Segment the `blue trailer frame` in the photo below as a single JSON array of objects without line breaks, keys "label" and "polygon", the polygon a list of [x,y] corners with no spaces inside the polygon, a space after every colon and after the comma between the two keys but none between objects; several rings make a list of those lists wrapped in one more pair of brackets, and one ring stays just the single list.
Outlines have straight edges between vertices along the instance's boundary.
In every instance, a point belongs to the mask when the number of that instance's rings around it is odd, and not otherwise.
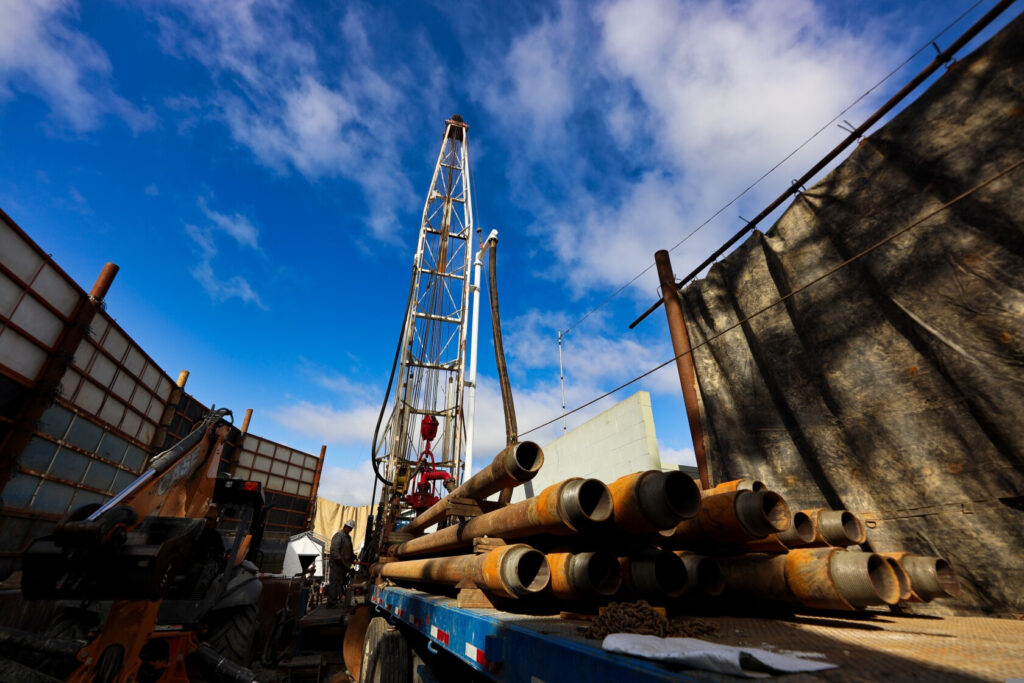
[{"label": "blue trailer frame", "polygon": [[[651,661],[607,652],[597,646],[559,635],[558,618],[542,617],[532,619],[488,609],[458,608],[454,599],[395,586],[375,586],[369,602],[393,623],[400,623],[425,637],[431,650],[443,649],[477,672],[495,681],[534,683],[566,683],[570,681],[607,681],[617,683],[660,681],[695,681],[722,680],[720,676],[703,676],[693,671],[676,671]],[[540,621],[542,625],[525,625],[532,621]]]}]

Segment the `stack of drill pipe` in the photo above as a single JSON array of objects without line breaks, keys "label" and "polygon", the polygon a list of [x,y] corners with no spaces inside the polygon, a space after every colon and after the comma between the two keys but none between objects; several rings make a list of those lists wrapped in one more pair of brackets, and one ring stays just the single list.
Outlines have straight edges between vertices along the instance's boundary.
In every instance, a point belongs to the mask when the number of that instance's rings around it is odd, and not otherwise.
[{"label": "stack of drill pipe", "polygon": [[900,589],[897,577],[884,557],[874,553],[847,551],[837,547],[796,549],[784,554],[752,554],[719,559],[729,595],[747,598],[758,598],[776,601],[797,602],[809,607],[829,609],[853,610],[875,605],[894,604],[900,599]]},{"label": "stack of drill pipe", "polygon": [[881,555],[891,561],[906,574],[910,589],[902,599],[912,602],[929,602],[935,598],[958,597],[962,591],[958,577],[952,566],[943,558],[932,556],[920,556],[905,552],[881,553]]},{"label": "stack of drill pipe", "polygon": [[538,496],[480,515],[458,525],[448,527],[394,546],[391,550],[395,556],[403,558],[442,553],[471,545],[474,538],[490,537],[506,539],[515,539],[544,534],[567,535],[577,533],[581,528],[605,522],[612,515],[612,497],[607,487],[597,479],[572,478],[546,488]]},{"label": "stack of drill pipe", "polygon": [[546,556],[551,576],[549,591],[552,596],[560,600],[579,601],[601,601],[614,595],[621,589],[622,581],[619,560],[614,554],[606,551],[573,553],[569,552],[549,553]]},{"label": "stack of drill pipe", "polygon": [[645,547],[633,551],[618,559],[622,573],[622,596],[633,599],[642,598],[660,600],[679,597],[688,589],[688,573],[682,558],[672,552],[655,547]]},{"label": "stack of drill pipe", "polygon": [[420,514],[401,530],[414,535],[422,534],[423,530],[440,521],[445,517],[448,500],[452,498],[471,498],[479,501],[500,490],[517,486],[533,479],[544,462],[543,450],[535,442],[525,441],[511,444],[498,454],[490,464],[452,491],[448,495]]},{"label": "stack of drill pipe", "polygon": [[384,563],[375,567],[376,573],[385,578],[405,581],[456,585],[465,580],[470,580],[479,588],[499,597],[520,598],[539,593],[547,587],[551,576],[548,561],[542,553],[523,544],[502,546],[483,554],[425,559]]},{"label": "stack of drill pipe", "polygon": [[777,493],[764,489],[756,491],[737,489],[719,493],[710,493],[702,498],[698,516],[682,521],[669,532],[663,534],[662,544],[666,547],[692,550],[691,546],[713,546],[721,544],[736,544],[766,537],[770,534],[786,531],[792,523],[791,513],[784,499]]}]

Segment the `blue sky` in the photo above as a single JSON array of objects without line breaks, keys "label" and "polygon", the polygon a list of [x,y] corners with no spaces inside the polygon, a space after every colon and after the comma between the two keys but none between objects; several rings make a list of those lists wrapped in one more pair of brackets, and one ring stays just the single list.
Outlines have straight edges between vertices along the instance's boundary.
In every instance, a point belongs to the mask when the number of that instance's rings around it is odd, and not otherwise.
[{"label": "blue sky", "polygon": [[[974,2],[677,2],[670,0],[522,3],[292,3],[287,0],[102,2],[0,0],[0,205],[86,289],[108,259],[122,268],[108,299],[109,311],[172,376],[187,367],[190,391],[206,403],[255,410],[253,432],[314,452],[329,444],[321,495],[356,504],[369,498],[368,443],[387,378],[407,289],[413,246],[445,118],[458,111],[468,122],[478,226],[500,231],[499,270],[503,322],[521,431],[558,416],[560,409],[556,336],[650,264],[655,250],[670,247],[926,43]],[[672,356],[662,313],[630,332],[627,324],[658,295],[651,271],[569,332],[565,347],[567,404],[577,406]],[[831,125],[796,156],[672,253],[676,273],[684,274],[799,175],[846,134]],[[694,462],[674,368],[670,366],[635,386],[651,392],[663,460]],[[478,447],[482,457],[501,448],[503,429],[492,350],[481,347]],[[842,117],[857,124],[932,58],[931,47]],[[938,42],[944,47],[995,2],[984,0]],[[609,404],[609,400],[569,418],[570,428]],[[561,432],[558,424],[532,435],[542,442]],[[1015,7],[984,38],[1019,12]]]}]

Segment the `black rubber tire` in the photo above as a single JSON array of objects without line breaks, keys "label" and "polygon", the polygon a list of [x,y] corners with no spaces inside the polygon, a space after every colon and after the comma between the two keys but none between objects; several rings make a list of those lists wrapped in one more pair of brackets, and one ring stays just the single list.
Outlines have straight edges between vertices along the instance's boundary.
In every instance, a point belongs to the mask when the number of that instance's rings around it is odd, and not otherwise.
[{"label": "black rubber tire", "polygon": [[359,683],[412,683],[412,652],[409,644],[403,634],[381,617],[375,617],[370,622],[365,635]]},{"label": "black rubber tire", "polygon": [[252,660],[258,622],[258,605],[245,605],[240,607],[226,609],[213,613],[210,617],[211,622],[205,638],[206,643],[219,654],[241,666],[248,667]]},{"label": "black rubber tire", "polygon": [[[43,635],[49,638],[88,641],[88,633],[99,626],[99,619],[97,614],[88,610],[78,608],[66,607],[60,609],[55,618],[44,631]],[[67,677],[79,667],[80,663],[74,658],[65,658],[37,652],[32,652],[28,657],[28,664],[42,673],[62,679]]]}]

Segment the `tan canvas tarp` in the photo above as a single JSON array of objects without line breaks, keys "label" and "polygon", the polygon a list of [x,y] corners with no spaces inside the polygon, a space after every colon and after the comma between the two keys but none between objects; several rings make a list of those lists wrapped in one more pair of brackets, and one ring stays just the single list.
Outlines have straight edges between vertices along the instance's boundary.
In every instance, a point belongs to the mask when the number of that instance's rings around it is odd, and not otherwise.
[{"label": "tan canvas tarp", "polygon": [[1024,319],[1024,166],[967,196],[845,267],[841,264],[1024,158],[1024,17],[1019,17],[977,52],[955,63],[923,96],[859,146],[842,165],[798,198],[768,233],[757,233],[682,293],[700,389],[702,421],[714,480],[754,476],[783,493],[795,509],[828,506],[861,513],[869,528],[866,549],[944,555],[956,566],[965,587],[959,602],[940,602],[955,609],[1017,614],[1024,610]]},{"label": "tan canvas tarp", "polygon": [[330,540],[347,519],[355,520],[356,525],[352,534],[353,546],[357,553],[362,546],[372,506],[346,506],[318,496],[316,503],[316,510],[313,527],[314,532]]}]

